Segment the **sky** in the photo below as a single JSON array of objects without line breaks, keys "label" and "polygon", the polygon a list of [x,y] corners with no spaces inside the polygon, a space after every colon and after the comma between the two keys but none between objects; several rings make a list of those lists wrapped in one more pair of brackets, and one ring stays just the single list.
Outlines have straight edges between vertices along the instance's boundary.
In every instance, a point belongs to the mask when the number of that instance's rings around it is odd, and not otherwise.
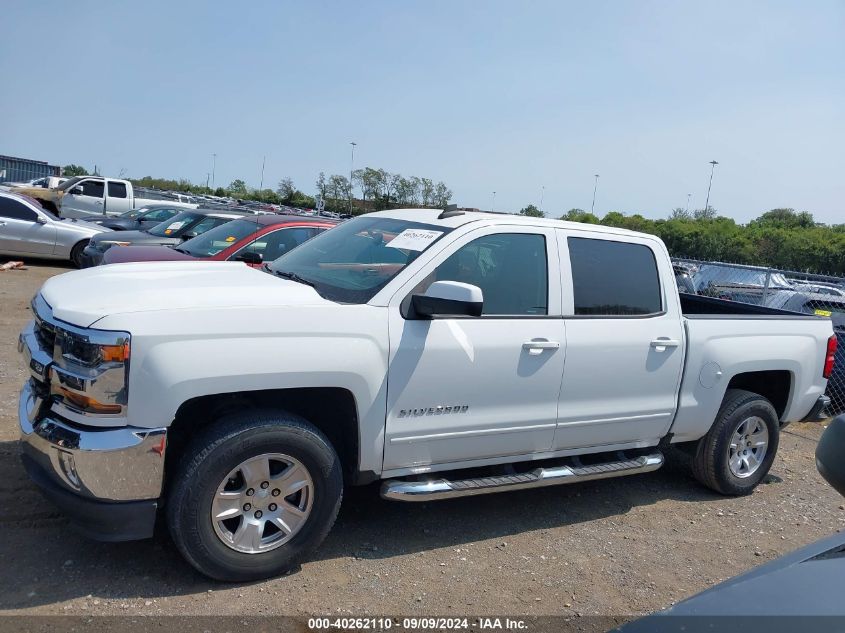
[{"label": "sky", "polygon": [[663,2],[599,0],[589,2],[493,0],[238,2],[81,2],[5,0],[0,45],[0,154],[95,167],[104,175],[153,176],[204,182],[213,168],[218,187],[239,178],[258,188],[265,155],[264,186],[274,187],[281,177],[291,177],[298,188],[312,194],[318,172],[349,174],[352,141],[356,142],[354,164],[445,181],[458,205],[512,212],[532,203],[554,218],[574,207],[590,210],[597,173],[596,215],[613,210],[659,218],[679,207],[703,208],[713,159],[717,161],[709,205],[743,223],[774,207],[811,211],[819,221],[845,223],[845,0]]}]

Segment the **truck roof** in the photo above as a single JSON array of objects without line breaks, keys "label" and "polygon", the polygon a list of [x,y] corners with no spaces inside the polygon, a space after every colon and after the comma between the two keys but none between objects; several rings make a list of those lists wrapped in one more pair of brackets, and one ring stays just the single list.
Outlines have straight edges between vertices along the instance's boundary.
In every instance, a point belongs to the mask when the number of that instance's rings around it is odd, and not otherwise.
[{"label": "truck roof", "polygon": [[367,215],[408,220],[423,223],[453,228],[474,222],[483,222],[487,224],[524,224],[534,226],[545,226],[578,230],[587,230],[617,235],[622,234],[634,236],[646,236],[658,239],[652,235],[620,228],[574,222],[545,218],[541,218],[504,213],[478,211],[466,209],[447,210],[452,212],[447,217],[440,219],[441,214],[447,212],[442,209],[428,209],[409,208],[375,212]]}]

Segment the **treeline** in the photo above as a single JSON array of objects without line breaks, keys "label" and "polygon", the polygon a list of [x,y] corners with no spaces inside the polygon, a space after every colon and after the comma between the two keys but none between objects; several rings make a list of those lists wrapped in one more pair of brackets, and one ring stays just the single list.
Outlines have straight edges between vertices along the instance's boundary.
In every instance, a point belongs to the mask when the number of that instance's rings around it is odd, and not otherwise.
[{"label": "treeline", "polygon": [[350,212],[350,198],[353,214],[408,205],[431,207],[442,207],[449,203],[453,192],[442,182],[436,182],[428,178],[412,176],[408,177],[381,169],[366,167],[352,172],[352,180],[342,175],[320,173],[314,185],[314,196],[299,190],[290,178],[282,178],[275,189],[259,189],[248,187],[244,180],[236,179],[226,187],[212,188],[192,183],[185,179],[175,180],[148,176],[129,180],[136,186],[258,201],[312,209],[317,206],[317,198],[323,198],[327,210],[345,213]]},{"label": "treeline", "polygon": [[664,241],[672,256],[774,267],[783,269],[816,273],[845,274],[845,224],[828,225],[816,222],[810,212],[798,212],[790,208],[773,209],[745,225],[738,224],[732,219],[718,215],[714,208],[687,213],[684,209],[675,209],[668,219],[648,219],[639,214],[627,215],[613,211],[601,218],[580,209],[572,209],[559,219],[618,227],[657,235]]}]

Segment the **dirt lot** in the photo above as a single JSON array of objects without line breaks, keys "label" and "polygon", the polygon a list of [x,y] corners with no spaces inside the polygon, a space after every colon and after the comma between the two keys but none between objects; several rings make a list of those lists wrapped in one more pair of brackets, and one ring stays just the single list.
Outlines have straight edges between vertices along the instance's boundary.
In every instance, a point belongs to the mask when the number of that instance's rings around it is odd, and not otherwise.
[{"label": "dirt lot", "polygon": [[315,557],[289,576],[247,585],[226,585],[207,581],[183,562],[163,531],[155,540],[114,545],[91,543],[72,533],[64,520],[32,487],[19,464],[17,438],[17,393],[25,373],[16,351],[17,334],[29,316],[28,302],[44,280],[68,269],[31,261],[27,270],[0,273],[0,610],[6,613],[59,614],[278,614],[295,615],[318,614],[551,614],[616,615],[648,612],[663,608],[710,585],[845,527],[844,501],[816,474],[813,454],[821,425],[794,425],[783,435],[780,453],[767,483],[748,498],[722,498],[698,486],[682,469],[671,464],[657,473],[616,480],[426,504],[402,504],[380,500],[376,486],[349,491],[334,530]]}]

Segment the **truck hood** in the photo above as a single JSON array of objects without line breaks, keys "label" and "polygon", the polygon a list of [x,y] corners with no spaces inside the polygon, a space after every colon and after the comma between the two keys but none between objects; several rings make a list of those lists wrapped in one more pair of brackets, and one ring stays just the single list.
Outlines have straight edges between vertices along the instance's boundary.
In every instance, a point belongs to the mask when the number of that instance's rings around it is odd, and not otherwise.
[{"label": "truck hood", "polygon": [[332,305],[309,286],[280,278],[272,274],[253,269],[240,262],[204,262],[151,262],[120,264],[90,268],[71,272],[49,279],[41,289],[42,296],[51,307],[56,318],[81,327],[87,327],[105,316],[151,311],[248,307],[268,307]]}]

